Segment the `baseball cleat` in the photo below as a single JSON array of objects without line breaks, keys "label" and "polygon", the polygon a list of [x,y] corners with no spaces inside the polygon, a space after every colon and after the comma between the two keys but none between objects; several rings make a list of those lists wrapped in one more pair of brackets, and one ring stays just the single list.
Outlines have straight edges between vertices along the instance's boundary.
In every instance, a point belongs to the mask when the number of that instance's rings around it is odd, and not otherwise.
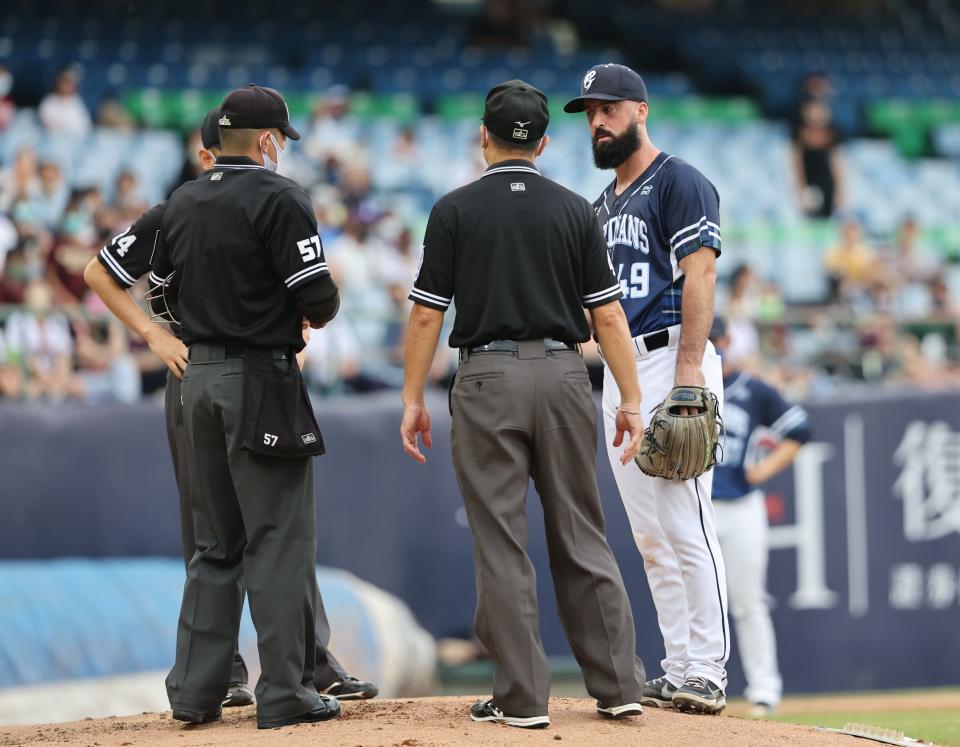
[{"label": "baseball cleat", "polygon": [[634,716],[640,716],[643,712],[642,707],[640,703],[629,703],[616,706],[606,707],[601,707],[598,702],[596,710],[598,714],[606,718],[615,719],[619,719]]},{"label": "baseball cleat", "polygon": [[683,686],[677,689],[672,698],[673,707],[680,712],[698,714],[717,715],[723,711],[726,705],[725,694],[721,688],[702,677],[695,676],[686,678]]},{"label": "baseball cleat", "polygon": [[228,693],[222,703],[222,707],[226,708],[247,706],[251,705],[255,702],[253,693],[246,683],[231,683],[228,689]]},{"label": "baseball cleat", "polygon": [[379,691],[378,688],[373,682],[361,681],[354,677],[348,676],[344,676],[342,679],[335,682],[323,690],[321,694],[330,695],[335,697],[339,700],[368,699],[375,698]]},{"label": "baseball cleat", "polygon": [[643,686],[642,691],[641,704],[645,706],[668,709],[673,707],[672,697],[678,688],[673,685],[667,680],[666,676],[662,676],[655,679],[646,681]]},{"label": "baseball cleat", "polygon": [[748,718],[766,718],[772,716],[776,710],[776,706],[765,702],[757,702],[751,703],[751,707],[748,713]]},{"label": "baseball cleat", "polygon": [[470,718],[474,721],[500,723],[521,728],[534,729],[545,728],[549,726],[550,720],[548,715],[528,717],[519,717],[507,716],[495,706],[492,699],[485,701],[478,701],[470,707]]}]

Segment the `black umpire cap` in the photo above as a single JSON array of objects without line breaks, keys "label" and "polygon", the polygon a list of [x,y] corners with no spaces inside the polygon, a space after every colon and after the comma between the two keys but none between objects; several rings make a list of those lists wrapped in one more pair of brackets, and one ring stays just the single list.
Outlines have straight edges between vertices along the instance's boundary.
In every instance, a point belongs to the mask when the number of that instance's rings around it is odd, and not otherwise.
[{"label": "black umpire cap", "polygon": [[527,144],[537,142],[545,133],[549,120],[549,114],[546,95],[535,87],[521,80],[511,80],[495,86],[486,96],[483,122],[486,128],[500,139],[517,144]]},{"label": "black umpire cap", "polygon": [[220,147],[220,141],[218,121],[220,117],[220,107],[215,107],[208,112],[205,116],[200,127],[200,132],[202,147],[208,150],[213,147]]},{"label": "black umpire cap", "polygon": [[585,108],[585,101],[590,100],[620,101],[625,100],[648,102],[646,85],[640,75],[630,68],[620,64],[608,63],[592,67],[582,79],[580,96],[569,101],[564,107],[564,111],[568,113],[582,112]]},{"label": "black umpire cap", "polygon": [[290,124],[289,111],[285,101],[279,92],[271,88],[249,84],[231,92],[223,101],[220,107],[219,127],[238,129],[258,129],[277,128],[287,137],[294,140],[300,140],[300,135]]}]

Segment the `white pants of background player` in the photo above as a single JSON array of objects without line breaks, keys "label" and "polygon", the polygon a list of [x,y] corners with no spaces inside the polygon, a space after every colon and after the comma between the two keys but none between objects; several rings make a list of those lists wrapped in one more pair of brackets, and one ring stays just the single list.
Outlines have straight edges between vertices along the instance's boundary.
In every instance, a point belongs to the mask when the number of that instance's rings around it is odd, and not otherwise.
[{"label": "white pants of background player", "polygon": [[[727,683],[725,664],[729,656],[729,629],[727,619],[727,590],[724,563],[716,533],[714,510],[711,500],[712,470],[693,481],[670,481],[645,475],[632,461],[623,466],[619,460],[621,449],[612,447],[619,390],[608,368],[604,378],[603,409],[608,457],[642,558],[664,641],[663,671],[671,684],[679,688],[688,677],[701,676],[725,690]],[[679,326],[670,328],[670,344],[648,353],[641,338],[635,340],[637,372],[642,393],[641,410],[646,427],[654,410],[667,396],[674,385]],[[706,386],[723,402],[723,383],[720,358],[708,342],[702,365]]]},{"label": "white pants of background player", "polygon": [[782,682],[778,667],[775,636],[769,610],[766,588],[766,576],[768,556],[768,522],[763,491],[757,490],[739,498],[714,502],[718,534],[727,569],[730,610],[736,630],[737,642],[747,683],[745,695],[749,701],[774,706],[779,703],[782,692]]}]

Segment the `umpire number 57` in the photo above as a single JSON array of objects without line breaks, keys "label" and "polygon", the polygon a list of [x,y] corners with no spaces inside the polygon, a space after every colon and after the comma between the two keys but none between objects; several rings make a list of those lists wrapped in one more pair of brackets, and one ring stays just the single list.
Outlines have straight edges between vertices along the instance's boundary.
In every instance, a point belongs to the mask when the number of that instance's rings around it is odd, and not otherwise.
[{"label": "umpire number 57", "polygon": [[305,263],[311,262],[321,256],[322,247],[319,235],[315,235],[311,237],[297,242],[297,246],[300,252],[302,259]]}]

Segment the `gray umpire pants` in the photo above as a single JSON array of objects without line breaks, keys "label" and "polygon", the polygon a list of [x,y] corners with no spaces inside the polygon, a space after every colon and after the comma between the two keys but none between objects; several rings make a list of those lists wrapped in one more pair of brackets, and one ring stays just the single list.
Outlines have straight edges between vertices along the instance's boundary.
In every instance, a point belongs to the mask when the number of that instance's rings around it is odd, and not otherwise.
[{"label": "gray umpire pants", "polygon": [[[191,504],[196,550],[188,565],[177,636],[175,665],[165,681],[172,708],[210,713],[218,708],[226,693],[234,658],[245,589],[257,633],[261,672],[256,691],[258,721],[277,720],[309,712],[320,700],[313,681],[316,656],[316,620],[319,602],[315,572],[316,541],[312,459],[308,458],[285,459],[254,454],[240,448],[244,376],[244,359],[225,357],[223,346],[194,345],[182,383],[183,414],[192,480]],[[277,366],[289,368],[295,360],[275,360]]]},{"label": "gray umpire pants", "polygon": [[596,409],[586,368],[578,352],[545,352],[543,340],[519,342],[519,353],[477,353],[461,364],[451,393],[453,460],[474,540],[477,593],[476,631],[494,663],[493,702],[507,715],[525,717],[547,714],[550,674],[540,637],[535,571],[526,551],[527,535],[526,493],[531,476],[542,500],[548,550],[560,617],[570,646],[582,669],[588,692],[604,707],[640,701],[644,670],[635,653],[635,631],[631,608],[617,564],[604,536],[604,521],[596,479],[597,430]]},{"label": "gray umpire pants", "polygon": [[[168,373],[165,394],[165,409],[167,436],[172,458],[180,502],[181,533],[185,567],[187,567],[196,550],[191,499],[192,491],[188,459],[190,455],[183,415],[181,380]],[[341,680],[346,674],[339,662],[328,649],[331,631],[322,602],[318,596],[317,617],[315,623],[317,656],[314,679],[317,690],[323,690]],[[238,650],[235,655],[229,683],[248,683],[247,667]]]}]

